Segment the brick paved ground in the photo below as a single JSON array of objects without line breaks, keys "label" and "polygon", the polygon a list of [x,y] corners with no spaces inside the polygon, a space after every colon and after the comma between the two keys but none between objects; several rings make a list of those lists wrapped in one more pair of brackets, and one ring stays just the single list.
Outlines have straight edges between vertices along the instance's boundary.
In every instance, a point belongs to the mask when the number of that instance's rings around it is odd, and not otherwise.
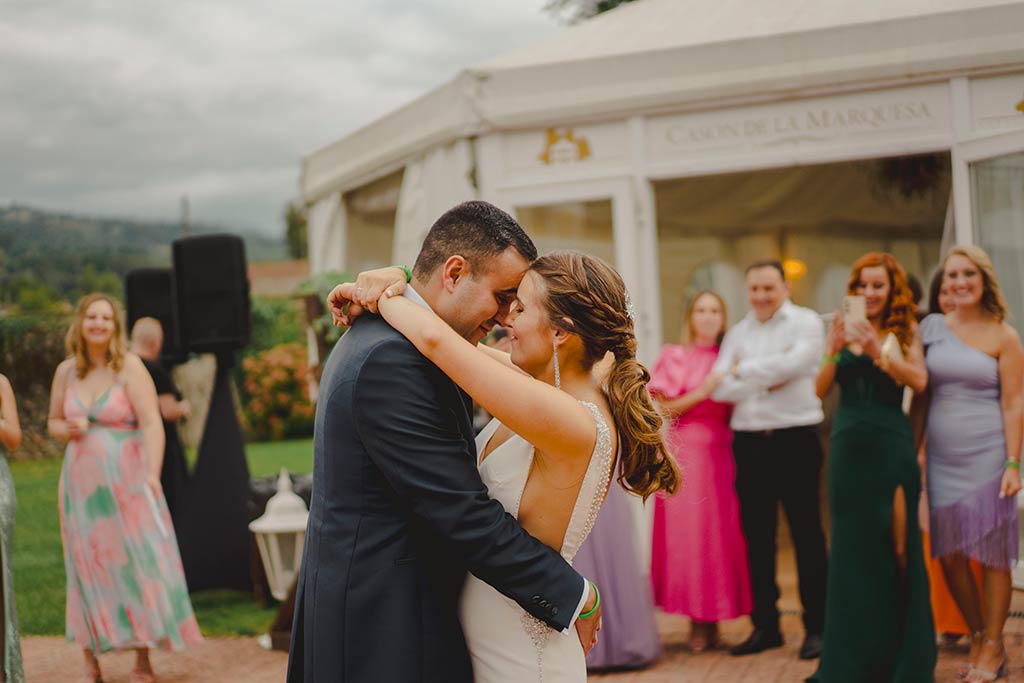
[{"label": "brick paved ground", "polygon": [[[785,647],[750,657],[732,658],[723,648],[700,654],[692,654],[684,647],[689,625],[684,618],[659,615],[659,625],[665,647],[663,656],[656,666],[642,671],[609,673],[591,676],[591,680],[606,683],[731,683],[742,681],[751,683],[798,682],[814,671],[815,663],[798,661],[797,654],[803,635],[799,619],[794,613],[783,617],[783,627],[787,640]],[[282,653],[262,650],[252,638],[219,638],[180,654],[155,653],[153,660],[161,683],[282,683],[287,657]],[[28,637],[22,640],[28,683],[66,683],[80,680],[81,657],[74,647],[57,638]],[[1011,662],[1011,680],[1024,678],[1024,619],[1012,617],[1007,626],[1007,641]],[[132,654],[109,654],[101,659],[106,683],[128,683],[132,662]],[[786,552],[781,559],[780,576],[783,595],[780,605],[784,610],[795,611],[797,604],[792,557]],[[962,655],[942,654],[935,679],[940,683],[953,683],[958,680],[954,673]],[[749,629],[745,619],[722,624],[724,645],[741,641]],[[1013,609],[1017,612],[1024,611],[1024,593],[1015,591]]]},{"label": "brick paved ground", "polygon": [[[789,637],[785,647],[750,657],[732,658],[722,649],[694,655],[685,648],[686,620],[679,618],[662,618],[660,624],[665,642],[665,652],[657,666],[641,671],[610,673],[590,676],[590,680],[608,683],[733,683],[740,681],[752,683],[798,682],[814,671],[814,663],[799,661],[796,654],[802,637],[797,617],[786,616],[784,627]],[[178,654],[155,653],[153,661],[161,683],[283,683],[287,655],[261,649],[252,638],[219,638],[208,642],[203,646]],[[60,638],[29,637],[23,641],[27,683],[66,683],[78,680],[81,664],[80,655]],[[1012,664],[1011,680],[1024,676],[1024,631],[1020,619],[1010,621],[1011,634],[1007,639]],[[131,654],[110,654],[101,658],[106,683],[127,683],[133,662]],[[936,680],[940,683],[957,681],[954,671],[960,658],[947,654],[942,654]],[[729,642],[739,641],[745,634],[747,626],[741,622],[726,624],[725,635]]]},{"label": "brick paved ground", "polygon": [[[788,637],[786,647],[749,657],[732,658],[722,649],[696,655],[689,652],[684,645],[688,626],[685,619],[665,616],[659,620],[665,645],[663,657],[655,667],[641,671],[610,673],[591,676],[591,680],[609,683],[733,683],[740,680],[751,683],[798,682],[814,671],[814,662],[801,662],[796,655],[802,635],[796,616],[785,616],[783,625]],[[284,679],[286,655],[261,649],[252,638],[219,638],[180,654],[155,653],[153,661],[161,683],[281,683]],[[29,637],[23,643],[28,683],[65,683],[78,680],[81,664],[80,655],[60,638]],[[1020,619],[1011,619],[1007,641],[1012,663],[1011,680],[1024,675],[1024,625]],[[101,658],[106,683],[127,683],[133,662],[131,654],[110,654]],[[957,681],[954,671],[959,659],[956,655],[942,654],[936,680],[940,683]],[[747,624],[737,621],[725,625],[724,635],[727,642],[736,642],[746,634]]]}]

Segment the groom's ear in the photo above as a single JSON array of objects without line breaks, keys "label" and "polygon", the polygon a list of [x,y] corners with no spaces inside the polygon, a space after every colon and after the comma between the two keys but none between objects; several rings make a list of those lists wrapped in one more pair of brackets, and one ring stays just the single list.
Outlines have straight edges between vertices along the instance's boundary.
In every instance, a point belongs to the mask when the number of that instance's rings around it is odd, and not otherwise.
[{"label": "groom's ear", "polygon": [[468,276],[469,269],[467,261],[461,255],[453,255],[446,260],[442,267],[442,276],[444,289],[449,292],[453,291],[460,278]]}]

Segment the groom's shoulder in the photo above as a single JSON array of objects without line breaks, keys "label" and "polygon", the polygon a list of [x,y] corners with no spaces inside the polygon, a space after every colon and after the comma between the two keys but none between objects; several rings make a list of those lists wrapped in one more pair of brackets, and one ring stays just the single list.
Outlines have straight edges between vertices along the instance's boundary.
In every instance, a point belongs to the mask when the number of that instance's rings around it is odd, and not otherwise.
[{"label": "groom's shoulder", "polygon": [[375,360],[381,360],[392,363],[399,362],[405,363],[421,361],[423,357],[407,339],[378,316],[365,316],[357,321],[342,337],[332,351],[329,364],[333,366],[331,375],[338,379],[357,376],[366,363]]}]

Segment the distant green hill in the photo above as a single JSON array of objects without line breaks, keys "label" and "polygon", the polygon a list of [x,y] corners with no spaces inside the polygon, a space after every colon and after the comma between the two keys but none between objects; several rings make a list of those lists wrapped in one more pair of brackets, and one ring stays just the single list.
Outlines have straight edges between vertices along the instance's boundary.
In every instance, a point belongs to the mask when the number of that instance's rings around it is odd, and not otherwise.
[{"label": "distant green hill", "polygon": [[[175,223],[142,221],[120,218],[104,218],[54,212],[13,204],[0,210],[0,306],[25,303],[39,298],[72,300],[88,289],[116,290],[115,281],[122,279],[126,272],[139,267],[169,267],[171,263],[171,243],[180,236],[180,227]],[[245,239],[247,260],[254,262],[282,259],[288,257],[283,232],[280,238],[204,225],[194,225],[193,234],[232,232]]]}]

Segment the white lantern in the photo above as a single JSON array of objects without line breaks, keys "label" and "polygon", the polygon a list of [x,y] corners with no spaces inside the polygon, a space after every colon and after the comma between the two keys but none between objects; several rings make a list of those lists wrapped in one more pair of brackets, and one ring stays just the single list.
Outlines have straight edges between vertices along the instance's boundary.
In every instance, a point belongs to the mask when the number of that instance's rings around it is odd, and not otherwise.
[{"label": "white lantern", "polygon": [[255,536],[272,595],[279,600],[285,600],[292,583],[300,568],[308,511],[302,498],[293,492],[291,481],[286,470],[282,467],[277,486],[277,493],[268,500],[264,514],[249,524],[249,528]]}]

